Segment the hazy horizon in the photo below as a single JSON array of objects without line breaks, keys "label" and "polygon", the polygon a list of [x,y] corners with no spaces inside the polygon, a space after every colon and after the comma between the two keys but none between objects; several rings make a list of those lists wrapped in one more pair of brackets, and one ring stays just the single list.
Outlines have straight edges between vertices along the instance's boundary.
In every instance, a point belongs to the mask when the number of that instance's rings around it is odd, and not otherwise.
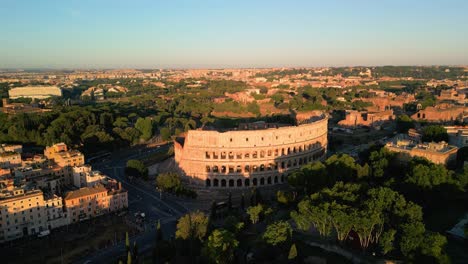
[{"label": "hazy horizon", "polygon": [[367,0],[349,1],[343,0],[321,1],[238,1],[234,2],[206,1],[201,2],[189,1],[64,1],[15,1],[7,0],[0,7],[0,23],[7,26],[0,29],[2,44],[0,48],[0,69],[166,69],[273,68],[291,67],[404,66],[431,66],[435,65],[454,66],[468,65],[468,17],[464,12],[468,7],[468,2],[459,0],[437,1],[373,1]]}]

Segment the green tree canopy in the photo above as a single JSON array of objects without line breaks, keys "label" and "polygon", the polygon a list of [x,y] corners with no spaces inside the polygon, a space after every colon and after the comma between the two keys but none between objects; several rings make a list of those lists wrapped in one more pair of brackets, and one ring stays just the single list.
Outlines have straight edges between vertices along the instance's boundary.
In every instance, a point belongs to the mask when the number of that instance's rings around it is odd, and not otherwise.
[{"label": "green tree canopy", "polygon": [[251,206],[247,208],[247,213],[249,216],[252,223],[255,224],[260,220],[260,216],[263,211],[263,206],[260,204],[259,204],[255,206]]},{"label": "green tree canopy", "polygon": [[289,223],[285,221],[277,221],[267,226],[265,233],[263,235],[263,239],[269,244],[274,246],[278,245],[283,244],[291,239],[292,235],[292,229]]},{"label": "green tree canopy", "polygon": [[422,137],[422,141],[426,142],[430,142],[434,141],[435,142],[439,142],[443,141],[448,142],[448,136],[447,131],[443,126],[437,125],[431,125],[423,128]]},{"label": "green tree canopy", "polygon": [[221,264],[228,263],[232,263],[234,259],[234,252],[240,243],[235,239],[234,234],[226,230],[222,229],[215,229],[208,238],[204,250],[205,254],[212,263]]},{"label": "green tree canopy", "polygon": [[203,212],[197,211],[187,214],[180,218],[177,224],[176,237],[184,240],[193,239],[197,239],[201,241],[205,238],[207,232],[208,224],[208,218]]}]

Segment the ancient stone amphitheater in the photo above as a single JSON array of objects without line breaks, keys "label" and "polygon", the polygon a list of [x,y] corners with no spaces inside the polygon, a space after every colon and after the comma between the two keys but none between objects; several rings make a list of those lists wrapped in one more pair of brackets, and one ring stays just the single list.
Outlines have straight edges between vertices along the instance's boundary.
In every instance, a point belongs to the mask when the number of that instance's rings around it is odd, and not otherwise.
[{"label": "ancient stone amphitheater", "polygon": [[201,129],[197,130],[191,130],[183,137],[178,138],[175,142],[175,161],[185,176],[189,177],[191,184],[198,184],[218,188],[238,188],[256,186],[262,186],[282,183],[290,173],[304,164],[317,160],[321,160],[325,157],[327,146],[327,126],[328,118],[324,113],[315,113],[304,116],[296,116],[297,125],[293,126],[275,123],[258,122],[240,125],[238,129],[226,131]]}]

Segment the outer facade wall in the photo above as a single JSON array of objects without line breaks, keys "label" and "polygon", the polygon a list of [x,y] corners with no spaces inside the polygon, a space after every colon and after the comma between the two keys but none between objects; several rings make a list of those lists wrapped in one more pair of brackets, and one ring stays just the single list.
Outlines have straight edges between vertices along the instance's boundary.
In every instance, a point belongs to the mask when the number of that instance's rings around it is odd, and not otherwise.
[{"label": "outer facade wall", "polygon": [[209,187],[243,187],[267,185],[281,183],[290,172],[309,162],[320,160],[325,156],[327,147],[327,117],[315,122],[296,126],[273,128],[261,130],[229,131],[225,132],[194,130],[188,132],[183,146],[175,142],[175,159],[182,171],[196,183],[205,185]]}]

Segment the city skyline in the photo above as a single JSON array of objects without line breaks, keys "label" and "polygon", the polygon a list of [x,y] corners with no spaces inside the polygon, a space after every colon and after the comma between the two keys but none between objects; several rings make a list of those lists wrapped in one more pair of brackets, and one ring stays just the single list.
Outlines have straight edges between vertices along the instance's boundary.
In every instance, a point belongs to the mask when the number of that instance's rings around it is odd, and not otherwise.
[{"label": "city skyline", "polygon": [[0,68],[48,68],[52,69],[75,68],[258,68],[279,67],[364,66],[397,65],[468,65],[468,33],[464,25],[468,24],[468,19],[462,12],[468,8],[468,3],[463,1],[397,1],[378,3],[371,1],[352,1],[335,0],[326,2],[310,1],[296,1],[285,3],[278,1],[257,1],[253,3],[242,1],[223,3],[208,0],[201,3],[190,1],[165,2],[157,1],[111,1],[40,1],[7,1],[0,8],[0,23],[8,26],[0,29],[4,40],[0,49]]}]

